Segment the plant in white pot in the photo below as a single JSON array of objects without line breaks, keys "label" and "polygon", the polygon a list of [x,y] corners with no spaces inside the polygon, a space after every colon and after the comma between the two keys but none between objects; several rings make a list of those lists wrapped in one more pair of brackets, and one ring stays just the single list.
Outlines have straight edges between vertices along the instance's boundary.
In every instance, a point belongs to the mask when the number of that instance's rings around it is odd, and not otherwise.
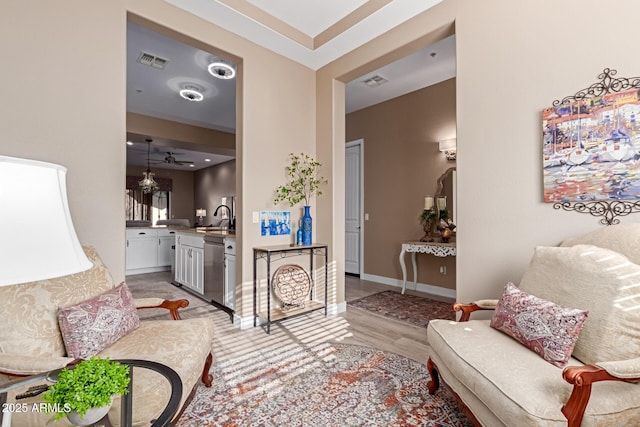
[{"label": "plant in white pot", "polygon": [[92,357],[79,363],[74,368],[64,369],[59,373],[57,382],[51,385],[43,397],[48,406],[56,412],[55,421],[67,416],[72,425],[83,426],[92,424],[101,419],[110,409],[114,396],[128,393],[129,375],[129,366],[104,358]]},{"label": "plant in white pot", "polygon": [[312,244],[312,219],[310,213],[310,201],[312,196],[318,196],[323,195],[319,187],[328,182],[325,178],[319,175],[319,171],[322,164],[311,157],[303,153],[299,155],[290,152],[290,164],[285,169],[287,176],[287,182],[283,185],[276,187],[276,196],[274,200],[275,205],[286,200],[292,207],[303,201],[304,214],[301,221],[302,235],[302,245],[308,245]]}]

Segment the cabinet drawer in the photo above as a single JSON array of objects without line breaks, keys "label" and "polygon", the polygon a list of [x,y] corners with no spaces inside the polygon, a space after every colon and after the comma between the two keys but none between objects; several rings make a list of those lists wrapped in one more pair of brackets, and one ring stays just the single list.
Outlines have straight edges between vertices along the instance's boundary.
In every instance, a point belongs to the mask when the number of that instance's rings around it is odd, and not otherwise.
[{"label": "cabinet drawer", "polygon": [[232,238],[225,238],[224,241],[224,245],[225,249],[224,250],[225,254],[234,255],[236,255],[236,239]]},{"label": "cabinet drawer", "polygon": [[183,245],[190,246],[198,248],[204,248],[204,240],[203,236],[199,236],[183,233],[178,233],[176,243],[179,245]]},{"label": "cabinet drawer", "polygon": [[172,229],[164,228],[159,228],[161,229],[157,229],[158,237],[176,236],[176,231]]},{"label": "cabinet drawer", "polygon": [[126,229],[126,239],[147,238],[156,238],[158,235],[156,229],[146,228],[137,228],[133,229]]}]

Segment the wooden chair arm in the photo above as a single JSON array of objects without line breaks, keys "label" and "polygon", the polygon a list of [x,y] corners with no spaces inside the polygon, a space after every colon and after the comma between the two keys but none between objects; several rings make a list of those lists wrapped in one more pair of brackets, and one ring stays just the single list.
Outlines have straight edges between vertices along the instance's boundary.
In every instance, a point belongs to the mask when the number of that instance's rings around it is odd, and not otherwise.
[{"label": "wooden chair arm", "polygon": [[636,378],[622,378],[616,377],[608,373],[605,369],[592,365],[587,365],[583,366],[572,366],[564,368],[563,373],[563,379],[574,386],[571,395],[562,409],[562,412],[568,420],[568,427],[580,427],[584,413],[590,397],[592,384],[599,381],[619,381],[632,382],[640,380],[640,377]]},{"label": "wooden chair arm", "polygon": [[169,309],[172,320],[181,320],[178,310],[181,308],[185,308],[189,305],[189,301],[185,299],[181,299],[177,300],[164,300],[159,304],[154,305],[136,306],[137,309],[162,308]]},{"label": "wooden chair arm", "polygon": [[486,307],[482,307],[475,303],[471,303],[467,304],[463,303],[453,303],[453,310],[457,312],[462,310],[462,313],[459,321],[464,322],[470,320],[470,316],[472,312],[482,310],[493,310],[493,308]]}]

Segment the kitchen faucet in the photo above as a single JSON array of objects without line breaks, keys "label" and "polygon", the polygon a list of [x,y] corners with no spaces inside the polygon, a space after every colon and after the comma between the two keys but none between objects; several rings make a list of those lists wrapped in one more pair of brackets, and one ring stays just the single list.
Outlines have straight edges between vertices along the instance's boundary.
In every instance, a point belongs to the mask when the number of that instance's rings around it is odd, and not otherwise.
[{"label": "kitchen faucet", "polygon": [[220,205],[215,209],[214,216],[217,216],[218,212],[221,208],[226,208],[228,212],[229,220],[229,229],[231,230],[235,230],[235,218],[232,217],[231,208],[230,210],[229,206],[222,204],[224,205]]}]

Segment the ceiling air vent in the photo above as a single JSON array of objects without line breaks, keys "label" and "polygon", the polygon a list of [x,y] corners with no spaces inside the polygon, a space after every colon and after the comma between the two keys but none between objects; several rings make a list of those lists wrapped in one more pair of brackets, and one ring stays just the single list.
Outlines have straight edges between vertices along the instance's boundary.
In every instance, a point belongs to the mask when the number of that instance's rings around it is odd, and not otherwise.
[{"label": "ceiling air vent", "polygon": [[389,81],[385,78],[379,75],[375,75],[362,81],[365,84],[370,87],[376,87],[388,82]]},{"label": "ceiling air vent", "polygon": [[137,62],[143,65],[147,65],[157,69],[164,69],[168,61],[167,59],[156,56],[145,52],[141,52],[137,60]]}]

